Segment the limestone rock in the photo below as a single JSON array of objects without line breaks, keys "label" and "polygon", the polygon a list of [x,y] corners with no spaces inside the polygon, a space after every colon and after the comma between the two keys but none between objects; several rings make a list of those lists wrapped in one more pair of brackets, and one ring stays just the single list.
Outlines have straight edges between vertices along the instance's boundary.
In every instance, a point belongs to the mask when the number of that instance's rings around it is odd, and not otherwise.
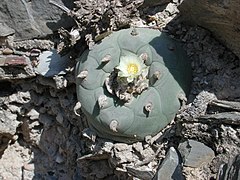
[{"label": "limestone rock", "polygon": [[[14,180],[23,179],[27,179],[25,178],[27,177],[23,178],[22,169],[25,163],[29,162],[30,156],[28,151],[29,150],[21,146],[17,143],[15,143],[7,148],[1,158],[0,161],[1,166],[0,167],[0,179],[9,179]],[[34,166],[31,170],[33,172],[34,170]]]},{"label": "limestone rock", "polygon": [[16,129],[20,123],[21,122],[17,121],[17,115],[15,114],[10,113],[12,112],[6,111],[1,109],[0,112],[0,134],[9,134],[7,135],[12,136],[16,133]]}]

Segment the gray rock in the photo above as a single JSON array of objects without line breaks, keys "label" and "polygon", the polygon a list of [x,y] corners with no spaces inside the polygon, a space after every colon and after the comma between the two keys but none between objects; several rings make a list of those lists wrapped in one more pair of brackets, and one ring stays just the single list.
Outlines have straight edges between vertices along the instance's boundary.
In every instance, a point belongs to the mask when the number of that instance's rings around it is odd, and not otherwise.
[{"label": "gray rock", "polygon": [[67,82],[66,78],[65,78],[62,76],[54,76],[53,78],[56,84],[56,88],[58,89],[62,89],[67,87]]},{"label": "gray rock", "polygon": [[26,116],[30,117],[31,120],[36,120],[40,117],[39,116],[40,113],[34,109],[31,109],[27,114]]},{"label": "gray rock", "polygon": [[60,113],[58,113],[56,117],[56,121],[57,119],[58,123],[63,124],[64,118],[63,120],[63,115]]},{"label": "gray rock", "polygon": [[[48,86],[54,88],[56,88],[56,84],[54,80],[51,78],[46,78],[42,76],[37,76],[37,82],[42,85],[44,86]],[[41,86],[38,86],[37,89],[37,93],[41,93],[43,90],[42,91]]]},{"label": "gray rock", "polygon": [[211,105],[223,108],[228,109],[232,111],[233,110],[240,111],[240,102],[234,101],[218,100],[219,99],[215,100],[212,102],[211,101]]},{"label": "gray rock", "polygon": [[186,109],[185,109],[178,115],[176,116],[180,118],[180,117],[184,119],[189,120],[196,118],[197,118],[206,114],[206,111],[208,106],[212,101],[217,99],[215,94],[211,93],[210,93],[207,91],[201,91],[196,97],[193,102],[188,105]]},{"label": "gray rock", "polygon": [[224,124],[236,125],[240,125],[240,112],[220,112],[222,113],[211,114],[207,115],[209,114],[200,117],[199,119],[205,120],[206,122],[208,121],[213,123]]},{"label": "gray rock", "polygon": [[24,164],[30,160],[31,160],[30,154],[28,149],[22,146],[20,146],[16,141],[14,144],[7,146],[9,147],[5,150],[3,155],[1,156],[0,161],[1,166],[0,167],[0,178],[1,180],[8,179],[14,180],[23,179],[22,169]]},{"label": "gray rock", "polygon": [[238,0],[229,1],[231,0],[218,1],[216,0],[211,1],[207,0],[201,0],[197,1],[193,0],[183,1],[180,7],[181,14],[183,18],[183,20],[189,23],[203,27],[211,31],[213,35],[217,38],[225,45],[230,49],[240,58],[240,44],[239,42],[240,38],[240,34],[238,30],[240,26],[238,19],[240,15],[240,10],[239,12],[240,4]]},{"label": "gray rock", "polygon": [[16,41],[13,43],[13,48],[18,49],[23,49],[31,51],[33,49],[37,49],[48,50],[53,49],[54,45],[54,42],[50,40],[44,39],[34,39],[32,40]]},{"label": "gray rock", "polygon": [[59,164],[63,163],[65,160],[65,159],[59,152],[56,156],[55,161],[56,162]]},{"label": "gray rock", "polygon": [[12,136],[16,133],[16,129],[20,123],[21,122],[17,121],[17,115],[5,110],[1,109],[0,110],[0,134],[6,134],[10,136]]},{"label": "gray rock", "polygon": [[24,180],[31,180],[35,178],[35,174],[34,172],[35,168],[33,163],[25,163],[22,168],[22,176]]},{"label": "gray rock", "polygon": [[153,173],[151,168],[147,167],[136,168],[134,167],[126,167],[128,173],[135,177],[140,178],[138,179],[150,180],[154,177],[154,173]]},{"label": "gray rock", "polygon": [[39,63],[36,69],[36,73],[46,77],[52,77],[56,75],[59,75],[66,74],[65,70],[68,66],[69,62],[69,55],[62,56],[62,57],[58,54],[56,50],[51,50],[53,51],[44,51],[39,57]]},{"label": "gray rock", "polygon": [[162,5],[166,4],[170,2],[170,0],[144,0],[143,6],[153,6]]},{"label": "gray rock", "polygon": [[172,15],[179,12],[177,8],[176,4],[172,3],[169,3],[166,7],[165,11],[167,12],[171,15]]},{"label": "gray rock", "polygon": [[17,114],[19,113],[20,115],[21,111],[21,107],[14,105],[10,104],[6,104],[8,108],[12,113]]},{"label": "gray rock", "polygon": [[[4,34],[8,34],[15,30],[16,40],[31,39],[37,37],[43,37],[49,34],[61,27],[71,27],[73,24],[73,20],[69,17],[63,15],[63,10],[51,4],[49,4],[49,0],[28,1],[24,0],[15,0],[11,1],[0,1],[0,16],[1,22],[8,30],[4,29]],[[73,6],[73,0],[68,1],[64,0],[55,0],[59,4],[63,4],[71,9]],[[0,35],[3,31],[0,24]]]},{"label": "gray rock", "polygon": [[4,80],[19,79],[30,78],[35,76],[31,62],[29,58],[23,56],[9,55],[7,56],[1,56],[0,59],[0,80]]},{"label": "gray rock", "polygon": [[166,179],[171,180],[183,180],[184,178],[182,174],[182,172],[179,161],[179,157],[174,147],[170,147],[170,148],[164,160],[161,164],[154,178],[154,180],[161,180]]},{"label": "gray rock", "polygon": [[0,22],[0,37],[5,37],[11,35],[15,33],[15,30],[9,27],[9,25],[8,27],[6,23]]},{"label": "gray rock", "polygon": [[178,149],[183,159],[183,163],[185,167],[186,166],[196,168],[202,167],[204,165],[210,162],[214,157],[214,152],[213,150],[202,143],[197,141],[192,140],[188,140],[180,144]]},{"label": "gray rock", "polygon": [[240,154],[236,155],[233,159],[232,157],[227,164],[222,164],[219,169],[217,177],[217,180],[239,180],[240,178]]},{"label": "gray rock", "polygon": [[10,103],[15,103],[24,104],[28,103],[31,99],[31,95],[29,91],[24,92],[20,91],[18,91],[18,92],[9,96],[7,101]]},{"label": "gray rock", "polygon": [[53,116],[46,114],[40,114],[39,119],[39,121],[45,125],[47,127],[48,127],[52,126],[55,121],[55,120],[54,116]]}]

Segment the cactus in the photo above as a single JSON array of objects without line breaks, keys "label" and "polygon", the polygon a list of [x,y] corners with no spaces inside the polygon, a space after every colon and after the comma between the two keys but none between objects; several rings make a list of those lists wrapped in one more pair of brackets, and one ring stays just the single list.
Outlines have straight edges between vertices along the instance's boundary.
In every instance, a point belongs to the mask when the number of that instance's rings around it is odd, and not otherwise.
[{"label": "cactus", "polygon": [[90,128],[95,131],[101,137],[117,141],[129,143],[143,140],[148,136],[153,136],[169,124],[174,118],[181,105],[179,97],[185,98],[191,83],[191,69],[190,62],[185,53],[179,44],[164,33],[152,29],[140,28],[135,29],[130,28],[116,32],[105,38],[91,50],[87,50],[77,59],[78,61],[76,68],[76,77],[77,95],[84,113],[87,117]]}]

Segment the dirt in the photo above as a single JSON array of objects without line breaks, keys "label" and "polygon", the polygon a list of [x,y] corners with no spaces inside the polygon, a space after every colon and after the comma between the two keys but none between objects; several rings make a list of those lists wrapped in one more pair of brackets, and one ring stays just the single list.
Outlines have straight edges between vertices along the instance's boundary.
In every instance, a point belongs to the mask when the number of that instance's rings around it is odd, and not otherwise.
[{"label": "dirt", "polygon": [[[219,168],[230,159],[240,153],[239,145],[240,145],[239,109],[234,106],[219,105],[222,100],[240,102],[240,73],[239,60],[234,54],[215,39],[210,32],[202,28],[183,24],[177,6],[181,3],[177,0],[167,4],[151,7],[141,7],[142,1],[109,1],[101,0],[101,10],[97,10],[99,6],[95,1],[91,7],[88,1],[75,1],[77,5],[72,16],[81,26],[77,27],[82,33],[80,40],[75,43],[70,43],[64,38],[55,40],[59,46],[67,51],[73,51],[76,56],[78,48],[84,46],[86,42],[91,48],[100,34],[102,39],[105,32],[112,31],[131,26],[154,28],[166,32],[182,44],[192,61],[193,81],[187,104],[180,109],[174,121],[155,137],[149,139],[144,142],[139,142],[132,144],[117,143],[97,137],[88,127],[85,115],[80,111],[80,116],[74,113],[74,108],[77,102],[74,74],[74,60],[71,60],[71,65],[66,74],[52,77],[44,77],[40,75],[23,79],[16,79],[0,81],[1,88],[0,93],[0,179],[141,179],[153,179],[158,170],[159,166],[163,161],[170,147],[174,147],[177,150],[180,143],[190,139],[203,143],[214,151],[214,157],[198,167],[181,166],[182,173],[185,179],[217,179]],[[47,39],[32,40],[15,43],[15,49],[25,53],[29,52],[33,47],[41,50],[49,49],[53,42]],[[214,118],[209,115],[217,115],[221,118]],[[81,11],[81,7],[85,7],[85,11]],[[101,19],[102,15],[108,18]]]}]

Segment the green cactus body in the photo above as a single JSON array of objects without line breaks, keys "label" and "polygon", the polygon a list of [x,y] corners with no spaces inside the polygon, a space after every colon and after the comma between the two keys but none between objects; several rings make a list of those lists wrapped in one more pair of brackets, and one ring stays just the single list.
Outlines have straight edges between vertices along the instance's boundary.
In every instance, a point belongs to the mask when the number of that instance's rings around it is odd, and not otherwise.
[{"label": "green cactus body", "polygon": [[[179,44],[165,34],[155,30],[143,28],[136,28],[136,35],[132,33],[134,29],[127,29],[112,33],[112,34],[104,39],[91,50],[86,50],[78,60],[76,68],[76,82],[78,99],[82,105],[82,109],[87,117],[90,128],[95,131],[101,137],[117,141],[129,143],[142,140],[147,136],[152,136],[156,134],[165,127],[172,121],[180,107],[179,96],[185,97],[190,88],[191,80],[191,69],[190,62],[185,53]],[[148,72],[149,86],[138,95],[133,95],[133,98],[128,102],[124,102],[113,94],[109,92],[105,84],[105,81],[119,64],[121,56],[128,56],[128,54],[133,54],[140,56],[145,53],[147,55],[144,62],[149,68]]]}]

